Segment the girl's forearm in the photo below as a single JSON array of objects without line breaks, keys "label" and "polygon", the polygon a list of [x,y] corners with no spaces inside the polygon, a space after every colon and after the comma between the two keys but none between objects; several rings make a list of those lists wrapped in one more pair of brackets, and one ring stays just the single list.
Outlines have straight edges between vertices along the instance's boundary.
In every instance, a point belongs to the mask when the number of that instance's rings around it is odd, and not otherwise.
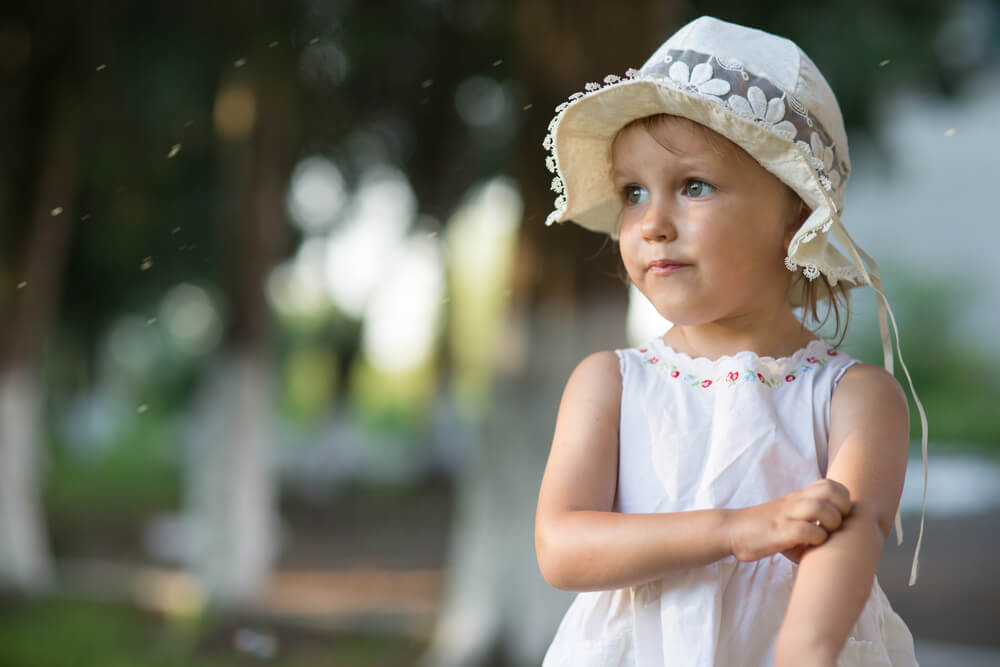
[{"label": "girl's forearm", "polygon": [[808,551],[802,557],[787,610],[777,642],[776,666],[834,665],[845,644],[848,634],[859,616],[870,595],[878,561],[886,539],[873,512],[857,504],[839,530],[832,534],[824,544]]},{"label": "girl's forearm", "polygon": [[576,591],[605,590],[640,584],[659,578],[672,571],[708,564],[730,555],[731,551],[726,529],[729,512],[725,510],[701,510],[661,514],[629,514],[595,511],[564,511],[538,524],[536,532],[536,547],[540,567],[546,580],[557,588]]}]

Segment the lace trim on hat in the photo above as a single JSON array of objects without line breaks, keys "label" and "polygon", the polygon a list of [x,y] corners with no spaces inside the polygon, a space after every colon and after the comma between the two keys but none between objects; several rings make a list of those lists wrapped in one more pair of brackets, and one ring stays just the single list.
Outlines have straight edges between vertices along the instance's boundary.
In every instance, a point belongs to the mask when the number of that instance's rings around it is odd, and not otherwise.
[{"label": "lace trim on hat", "polygon": [[[794,260],[789,256],[785,256],[784,263],[789,271],[795,273],[801,268],[804,277],[811,282],[821,275],[825,275],[828,283],[831,287],[836,286],[840,280],[846,280],[853,283],[858,283],[862,278],[862,273],[854,266],[824,266],[821,270],[816,264]],[[810,231],[803,240],[807,241],[816,237],[816,231]],[[825,232],[829,224],[824,224],[821,230]]]},{"label": "lace trim on hat", "polygon": [[[648,64],[642,70],[628,69],[624,78],[614,75],[605,76],[603,83],[591,82],[586,84],[584,92],[573,93],[566,101],[557,106],[542,145],[549,154],[546,158],[546,167],[555,174],[551,187],[558,195],[553,202],[554,210],[546,217],[546,224],[551,225],[563,216],[567,207],[565,187],[559,167],[554,138],[556,128],[568,109],[580,100],[608,88],[640,81],[650,81],[710,101],[729,112],[795,144],[813,169],[820,184],[829,194],[838,211],[842,208],[843,189],[850,169],[827,131],[796,98],[773,83],[765,76],[747,72],[739,61],[689,50],[670,50],[659,62]],[[786,258],[786,266],[793,271],[802,266],[804,275],[811,280],[820,275],[820,270],[814,265],[802,265]],[[855,279],[856,272],[848,271],[841,275],[831,275],[836,272],[824,271],[834,283],[841,278]],[[812,240],[818,232],[814,228],[803,239],[803,243]],[[818,231],[827,233],[833,220],[824,224]]]}]

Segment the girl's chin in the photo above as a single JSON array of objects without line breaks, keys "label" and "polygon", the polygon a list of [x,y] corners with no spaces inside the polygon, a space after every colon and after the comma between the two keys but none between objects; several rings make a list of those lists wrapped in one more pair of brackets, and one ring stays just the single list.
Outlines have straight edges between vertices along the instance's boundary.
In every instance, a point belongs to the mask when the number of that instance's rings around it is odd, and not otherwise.
[{"label": "girl's chin", "polygon": [[691,308],[687,308],[675,304],[653,303],[654,307],[659,315],[670,322],[675,325],[688,326],[695,326],[707,323],[711,320],[710,316]]}]

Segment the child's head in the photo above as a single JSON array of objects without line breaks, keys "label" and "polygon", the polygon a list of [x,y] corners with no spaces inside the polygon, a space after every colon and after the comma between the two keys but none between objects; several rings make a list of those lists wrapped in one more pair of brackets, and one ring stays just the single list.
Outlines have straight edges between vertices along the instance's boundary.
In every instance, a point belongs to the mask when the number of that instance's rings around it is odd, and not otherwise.
[{"label": "child's head", "polygon": [[[687,25],[667,40],[639,70],[630,70],[624,78],[609,75],[602,84],[592,83],[558,107],[544,145],[552,152],[546,163],[557,174],[552,186],[558,195],[547,223],[572,220],[590,229],[622,237],[624,254],[628,226],[634,213],[615,174],[620,164],[637,162],[623,144],[644,145],[666,160],[681,141],[695,142],[705,160],[731,175],[757,182],[764,190],[746,194],[767,209],[760,212],[774,236],[766,247],[753,246],[757,268],[767,266],[749,282],[783,283],[788,302],[814,312],[816,302],[869,280],[867,270],[838,216],[843,200],[843,189],[850,167],[842,118],[834,95],[813,62],[790,40],[703,16]],[[737,224],[728,238],[727,252],[738,250],[737,244],[765,242]],[[832,246],[832,236],[849,252],[850,260]],[[697,205],[707,207],[709,196]]]}]

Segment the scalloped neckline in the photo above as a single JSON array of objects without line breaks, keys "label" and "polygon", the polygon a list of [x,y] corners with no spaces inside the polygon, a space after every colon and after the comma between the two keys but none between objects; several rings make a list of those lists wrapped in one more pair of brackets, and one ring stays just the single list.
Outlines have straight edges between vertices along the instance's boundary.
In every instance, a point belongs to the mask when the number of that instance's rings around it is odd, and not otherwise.
[{"label": "scalloped neckline", "polygon": [[780,357],[761,356],[751,350],[743,350],[731,355],[723,355],[715,359],[711,359],[703,356],[693,357],[685,353],[678,351],[668,344],[660,336],[652,339],[651,344],[658,346],[662,351],[690,365],[703,366],[714,366],[735,361],[745,361],[749,359],[762,363],[774,364],[780,366],[793,363],[797,363],[813,349],[818,347],[825,352],[830,346],[821,338],[814,339],[788,356]]}]

